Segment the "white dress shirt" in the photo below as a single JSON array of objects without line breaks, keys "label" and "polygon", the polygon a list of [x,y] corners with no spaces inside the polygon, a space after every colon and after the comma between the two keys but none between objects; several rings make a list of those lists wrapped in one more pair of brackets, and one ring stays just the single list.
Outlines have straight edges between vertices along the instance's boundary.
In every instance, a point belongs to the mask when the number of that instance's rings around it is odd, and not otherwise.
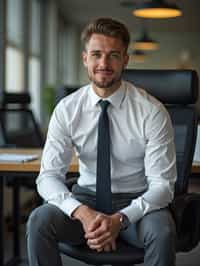
[{"label": "white dress shirt", "polygon": [[[120,211],[128,216],[131,222],[135,222],[149,212],[165,207],[172,201],[174,192],[174,185],[176,178],[176,160],[173,135],[173,130],[169,116],[163,105],[153,97],[148,94],[143,90],[137,88],[129,82],[123,81],[120,88],[113,94],[106,99],[110,102],[108,109],[108,113],[110,126],[111,146],[111,171],[112,193],[132,193],[147,190],[142,196],[132,200],[131,204]],[[56,107],[51,118],[48,131],[47,138],[42,157],[40,173],[36,181],[39,194],[47,201],[57,206],[70,217],[72,213],[81,203],[73,197],[64,183],[65,179],[65,175],[68,169],[74,149],[79,161],[79,166],[80,176],[78,180],[78,184],[95,192],[96,184],[97,135],[98,121],[101,109],[98,103],[100,98],[94,91],[90,84],[81,88],[76,92],[62,99]]]}]

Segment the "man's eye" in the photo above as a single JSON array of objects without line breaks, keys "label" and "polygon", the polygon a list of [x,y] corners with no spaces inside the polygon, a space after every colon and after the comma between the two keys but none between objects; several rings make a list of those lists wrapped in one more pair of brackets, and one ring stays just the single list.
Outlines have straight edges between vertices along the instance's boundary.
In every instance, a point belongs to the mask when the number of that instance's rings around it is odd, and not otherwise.
[{"label": "man's eye", "polygon": [[101,55],[99,53],[96,53],[92,54],[92,57],[99,58]]},{"label": "man's eye", "polygon": [[119,59],[120,57],[121,56],[117,53],[113,53],[112,55],[111,53],[111,58]]}]

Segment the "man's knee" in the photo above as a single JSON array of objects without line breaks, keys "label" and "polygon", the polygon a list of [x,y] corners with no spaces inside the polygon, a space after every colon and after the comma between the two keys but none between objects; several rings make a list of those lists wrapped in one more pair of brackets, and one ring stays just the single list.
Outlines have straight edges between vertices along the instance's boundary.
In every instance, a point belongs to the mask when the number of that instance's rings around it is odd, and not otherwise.
[{"label": "man's knee", "polygon": [[145,221],[140,226],[140,238],[143,242],[145,246],[150,244],[153,243],[157,246],[161,248],[164,245],[174,245],[176,241],[176,234],[175,225],[171,216],[167,211],[165,212],[159,211],[161,212],[156,212],[151,214],[146,217],[145,216]]},{"label": "man's knee", "polygon": [[176,242],[176,235],[173,228],[170,226],[164,226],[160,231],[156,230],[150,231],[150,236],[148,240],[150,242],[154,242],[154,245],[158,248],[166,248],[166,246],[174,246]]},{"label": "man's knee", "polygon": [[48,230],[56,216],[56,207],[52,205],[46,204],[36,208],[30,215],[27,224],[27,234],[31,233],[35,233],[34,234],[40,231],[40,232],[44,230]]}]

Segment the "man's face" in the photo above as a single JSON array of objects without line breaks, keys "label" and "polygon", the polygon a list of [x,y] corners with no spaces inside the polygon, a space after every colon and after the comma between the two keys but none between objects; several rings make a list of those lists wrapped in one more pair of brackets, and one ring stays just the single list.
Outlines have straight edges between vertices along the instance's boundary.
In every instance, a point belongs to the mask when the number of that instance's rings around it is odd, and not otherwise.
[{"label": "man's face", "polygon": [[83,62],[88,71],[88,76],[89,78],[97,89],[101,89],[114,91],[120,86],[121,80],[121,75],[123,70],[128,62],[128,56],[126,50],[122,41],[115,38],[106,36],[101,34],[93,34],[90,39],[86,46],[86,51],[83,52]]}]

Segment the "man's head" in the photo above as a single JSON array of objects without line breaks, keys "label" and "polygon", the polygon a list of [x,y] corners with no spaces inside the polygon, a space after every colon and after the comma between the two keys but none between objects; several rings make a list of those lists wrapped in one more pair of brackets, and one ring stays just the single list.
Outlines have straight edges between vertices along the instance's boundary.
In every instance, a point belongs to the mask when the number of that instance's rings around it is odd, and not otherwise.
[{"label": "man's head", "polygon": [[125,25],[120,22],[117,21],[110,18],[99,18],[89,23],[84,29],[81,36],[81,39],[85,47],[86,50],[87,46],[87,45],[90,39],[93,34],[101,34],[110,37],[115,38],[122,41],[124,45],[126,51],[126,53],[128,48],[130,40],[130,35]]},{"label": "man's head", "polygon": [[118,89],[121,83],[121,77],[123,69],[125,68],[128,62],[128,58],[127,51],[130,39],[129,33],[126,27],[121,23],[112,19],[108,18],[99,18],[87,25],[83,31],[82,36],[82,40],[84,43],[85,49],[83,53],[83,62],[88,71],[88,76],[92,83],[94,89],[99,96],[103,97],[107,97],[111,94]]}]

